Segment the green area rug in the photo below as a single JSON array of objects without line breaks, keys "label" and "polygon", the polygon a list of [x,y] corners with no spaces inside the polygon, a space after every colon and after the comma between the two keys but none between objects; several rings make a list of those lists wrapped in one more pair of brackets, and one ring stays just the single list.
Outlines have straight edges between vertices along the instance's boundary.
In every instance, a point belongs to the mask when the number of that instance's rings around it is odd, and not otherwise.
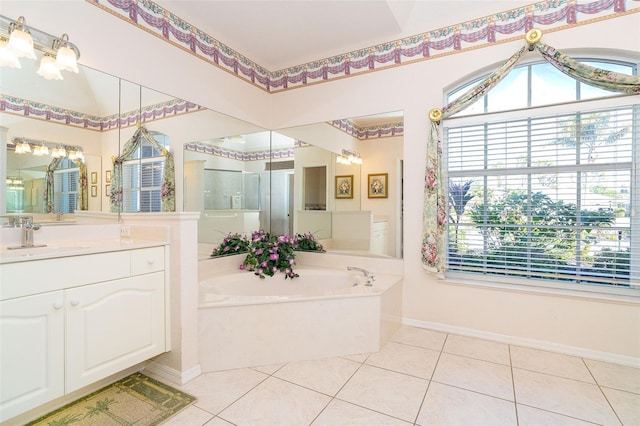
[{"label": "green area rug", "polygon": [[150,378],[140,373],[135,373],[129,376],[73,402],[30,423],[26,426],[36,426],[95,425],[104,426],[128,425],[145,426],[158,425],[194,402],[196,398]]}]

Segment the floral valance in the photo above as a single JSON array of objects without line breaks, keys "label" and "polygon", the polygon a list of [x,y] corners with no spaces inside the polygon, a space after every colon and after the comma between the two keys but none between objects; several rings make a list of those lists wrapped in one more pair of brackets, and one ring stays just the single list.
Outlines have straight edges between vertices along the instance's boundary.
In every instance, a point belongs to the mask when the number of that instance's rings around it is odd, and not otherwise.
[{"label": "floral valance", "polygon": [[578,62],[552,47],[541,42],[542,31],[538,29],[531,29],[525,37],[526,45],[521,48],[499,68],[460,97],[440,109],[434,108],[429,112],[430,126],[430,133],[427,146],[424,196],[422,258],[425,269],[441,274],[445,271],[447,215],[446,208],[447,189],[444,184],[446,180],[444,173],[441,140],[441,120],[449,117],[463,110],[478,100],[499,83],[515,66],[526,52],[534,50],[540,53],[545,60],[567,75],[586,84],[610,91],[631,94],[640,94],[640,77],[612,72]]},{"label": "floral valance", "polygon": [[134,134],[123,147],[121,154],[113,159],[112,179],[110,190],[110,208],[112,212],[121,212],[123,207],[122,166],[125,161],[132,159],[134,154],[143,141],[154,147],[157,150],[165,157],[161,188],[161,212],[175,212],[175,171],[173,155],[166,149],[156,141],[152,134],[144,127],[139,127]]}]

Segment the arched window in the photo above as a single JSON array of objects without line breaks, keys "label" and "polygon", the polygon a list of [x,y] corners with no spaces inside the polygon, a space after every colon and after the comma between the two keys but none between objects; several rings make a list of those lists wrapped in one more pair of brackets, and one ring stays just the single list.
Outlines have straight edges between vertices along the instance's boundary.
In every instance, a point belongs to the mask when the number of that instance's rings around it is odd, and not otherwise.
[{"label": "arched window", "polygon": [[164,170],[165,158],[158,147],[169,148],[169,141],[167,136],[156,132],[148,132],[159,145],[154,146],[150,142],[143,138],[138,146],[129,159],[123,162],[123,212],[161,212],[161,189]]},{"label": "arched window", "polygon": [[[640,134],[640,108],[635,97],[623,96],[583,84],[565,75],[548,63],[532,63],[517,67],[484,97],[475,104],[443,122],[449,193],[447,210],[449,214],[447,270],[453,273],[471,273],[499,281],[501,276],[512,282],[520,278],[554,285],[597,284],[612,286],[630,286],[630,272],[640,268],[632,254],[631,235],[635,233],[632,204],[640,195],[634,168],[638,162]],[[633,75],[637,72],[635,64],[589,59],[580,61],[604,69]],[[449,93],[448,101],[454,100],[469,89],[467,83]]]}]

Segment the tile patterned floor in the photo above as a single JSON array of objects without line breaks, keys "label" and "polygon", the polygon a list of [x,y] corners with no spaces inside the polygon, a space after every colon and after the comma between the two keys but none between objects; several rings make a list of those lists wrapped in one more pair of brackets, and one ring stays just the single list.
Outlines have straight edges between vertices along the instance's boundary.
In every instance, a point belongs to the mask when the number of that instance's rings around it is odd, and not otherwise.
[{"label": "tile patterned floor", "polygon": [[543,351],[411,327],[403,326],[380,352],[367,354],[234,370],[204,374],[181,388],[200,399],[195,404],[167,422],[167,426],[292,425],[334,426],[351,425],[518,425],[640,425],[640,369],[611,364]]}]

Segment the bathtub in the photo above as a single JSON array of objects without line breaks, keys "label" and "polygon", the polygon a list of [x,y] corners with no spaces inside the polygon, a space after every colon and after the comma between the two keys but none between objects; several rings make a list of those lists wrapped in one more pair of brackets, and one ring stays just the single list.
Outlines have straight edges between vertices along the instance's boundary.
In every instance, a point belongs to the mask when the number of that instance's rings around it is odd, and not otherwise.
[{"label": "bathtub", "polygon": [[375,352],[387,341],[400,325],[401,317],[402,291],[401,275],[377,274],[374,286],[365,286],[360,273],[317,267],[297,266],[295,270],[301,276],[290,281],[280,274],[261,280],[251,272],[233,271],[222,274],[211,274],[200,277],[198,322],[199,332],[199,360],[202,371],[207,372],[337,356]]}]

